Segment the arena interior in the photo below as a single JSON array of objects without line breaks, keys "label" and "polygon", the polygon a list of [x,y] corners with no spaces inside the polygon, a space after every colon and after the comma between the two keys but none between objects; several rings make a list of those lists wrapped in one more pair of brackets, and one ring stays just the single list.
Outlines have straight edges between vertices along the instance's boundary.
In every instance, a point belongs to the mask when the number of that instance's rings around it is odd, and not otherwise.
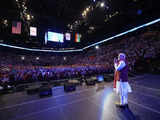
[{"label": "arena interior", "polygon": [[[37,1],[29,0],[6,0],[0,3],[0,120],[160,120],[160,13],[159,2],[155,0],[77,0],[41,0]],[[114,82],[117,70],[115,66],[115,58],[118,58],[119,53],[124,53],[128,68],[127,71],[127,78],[132,90],[128,95],[128,103],[124,106],[118,106],[114,103],[121,100],[114,90]]]}]

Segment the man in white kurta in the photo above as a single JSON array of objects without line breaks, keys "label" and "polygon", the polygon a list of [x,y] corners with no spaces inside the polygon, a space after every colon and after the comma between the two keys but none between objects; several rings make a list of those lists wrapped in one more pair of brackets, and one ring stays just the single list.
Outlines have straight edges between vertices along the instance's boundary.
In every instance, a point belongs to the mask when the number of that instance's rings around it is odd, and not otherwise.
[{"label": "man in white kurta", "polygon": [[120,98],[120,102],[115,104],[120,107],[128,106],[128,93],[131,92],[131,88],[128,82],[128,63],[126,59],[126,55],[124,53],[120,53],[118,56],[118,60],[115,59],[114,62],[115,71],[114,80],[114,89],[119,96]]}]

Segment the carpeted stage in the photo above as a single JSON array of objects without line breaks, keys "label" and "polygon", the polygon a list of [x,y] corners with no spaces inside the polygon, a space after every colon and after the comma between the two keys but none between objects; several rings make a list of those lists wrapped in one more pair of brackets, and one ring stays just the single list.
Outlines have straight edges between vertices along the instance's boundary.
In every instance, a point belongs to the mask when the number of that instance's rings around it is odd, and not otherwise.
[{"label": "carpeted stage", "polygon": [[0,96],[0,120],[160,120],[160,75],[150,75],[146,74],[146,75],[137,76],[137,77],[130,80],[133,91],[129,96],[129,108],[123,109],[115,107],[115,103],[118,99],[113,91],[112,87],[112,83],[100,83],[95,86],[91,87],[83,86],[79,87],[75,92],[69,93],[65,93],[62,87],[57,88],[53,88],[53,96],[39,99],[38,95],[34,95],[28,96],[25,92],[21,92],[3,96]]}]

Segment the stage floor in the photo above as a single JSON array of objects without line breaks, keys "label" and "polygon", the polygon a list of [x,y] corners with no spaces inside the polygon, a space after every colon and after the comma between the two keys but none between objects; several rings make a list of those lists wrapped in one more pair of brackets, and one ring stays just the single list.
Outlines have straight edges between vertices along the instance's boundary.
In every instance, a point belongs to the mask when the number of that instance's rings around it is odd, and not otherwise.
[{"label": "stage floor", "polygon": [[57,88],[53,88],[53,96],[39,99],[38,95],[34,95],[28,96],[25,92],[21,92],[3,96],[0,97],[0,120],[160,120],[160,75],[151,75],[145,74],[147,75],[138,76],[134,79],[130,80],[133,91],[129,96],[129,108],[123,109],[117,108],[114,103],[119,100],[115,93],[113,92],[112,83],[100,83],[95,86],[91,87],[83,86],[78,88],[75,92],[69,93],[65,93],[62,87]]}]

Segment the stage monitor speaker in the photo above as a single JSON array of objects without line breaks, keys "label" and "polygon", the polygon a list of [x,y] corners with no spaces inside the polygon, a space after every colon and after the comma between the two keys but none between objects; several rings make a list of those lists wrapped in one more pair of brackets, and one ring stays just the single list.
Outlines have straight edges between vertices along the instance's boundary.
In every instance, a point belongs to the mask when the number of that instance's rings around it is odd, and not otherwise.
[{"label": "stage monitor speaker", "polygon": [[67,92],[71,92],[76,90],[76,84],[74,83],[65,83],[64,86],[64,91]]},{"label": "stage monitor speaker", "polygon": [[26,86],[24,85],[18,85],[20,86],[16,86],[16,92],[20,92],[25,91]]},{"label": "stage monitor speaker", "polygon": [[27,94],[30,95],[38,93],[39,87],[40,86],[30,86],[30,87],[25,90],[27,90]]},{"label": "stage monitor speaker", "polygon": [[86,80],[86,85],[91,86],[95,85],[96,83],[96,81],[94,80]]},{"label": "stage monitor speaker", "polygon": [[44,86],[41,86],[39,89],[39,96],[41,97],[52,96],[52,87],[51,87],[48,85]]}]

